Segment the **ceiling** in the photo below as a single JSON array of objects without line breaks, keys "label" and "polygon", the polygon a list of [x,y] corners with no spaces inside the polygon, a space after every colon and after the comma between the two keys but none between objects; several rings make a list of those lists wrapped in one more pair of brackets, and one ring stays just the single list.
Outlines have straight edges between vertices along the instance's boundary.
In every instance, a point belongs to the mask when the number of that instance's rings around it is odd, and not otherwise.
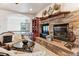
[{"label": "ceiling", "polygon": [[51,4],[52,3],[17,3],[19,4],[13,3],[0,3],[0,10],[3,10],[17,13],[28,15],[34,15],[38,13],[40,11],[47,6]]}]

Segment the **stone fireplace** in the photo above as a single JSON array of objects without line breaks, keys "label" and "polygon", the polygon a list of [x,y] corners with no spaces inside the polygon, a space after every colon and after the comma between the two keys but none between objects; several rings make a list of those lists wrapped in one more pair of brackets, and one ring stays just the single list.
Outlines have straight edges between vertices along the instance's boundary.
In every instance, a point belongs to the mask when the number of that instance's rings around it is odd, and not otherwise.
[{"label": "stone fireplace", "polygon": [[[68,24],[69,28],[73,27],[72,31],[73,31],[76,36],[76,40],[75,43],[79,45],[79,11],[76,11],[72,12],[68,14],[63,17],[63,15],[58,15],[54,17],[49,18],[41,21],[41,25],[42,24],[48,23],[49,25],[49,35],[53,34],[51,35],[54,36],[55,32],[54,34],[53,26],[59,24],[67,24],[68,22],[69,26]],[[59,35],[58,33],[57,35]],[[61,17],[60,18],[60,16],[61,16]],[[61,32],[61,34],[62,34],[62,33]]]},{"label": "stone fireplace", "polygon": [[0,42],[3,43],[9,43],[13,41],[14,39],[14,33],[12,32],[8,32],[10,31],[1,33],[0,38]]}]

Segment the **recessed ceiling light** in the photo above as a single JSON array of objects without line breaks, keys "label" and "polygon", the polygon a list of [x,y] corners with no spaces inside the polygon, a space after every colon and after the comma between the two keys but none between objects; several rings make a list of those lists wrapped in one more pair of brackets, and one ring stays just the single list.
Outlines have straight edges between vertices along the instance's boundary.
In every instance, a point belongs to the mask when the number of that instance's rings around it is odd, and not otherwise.
[{"label": "recessed ceiling light", "polygon": [[31,11],[32,11],[32,8],[28,9]]}]

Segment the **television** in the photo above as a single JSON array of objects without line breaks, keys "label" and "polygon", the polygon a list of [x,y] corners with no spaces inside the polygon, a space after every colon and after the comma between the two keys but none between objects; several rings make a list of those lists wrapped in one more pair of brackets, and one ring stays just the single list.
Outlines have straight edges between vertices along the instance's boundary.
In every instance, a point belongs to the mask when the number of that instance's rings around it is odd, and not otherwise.
[{"label": "television", "polygon": [[47,35],[49,35],[49,24],[42,24],[41,27],[41,31],[42,29],[41,33],[41,37],[46,38]]},{"label": "television", "polygon": [[67,23],[65,24],[56,24],[53,26],[54,38],[59,39],[65,41],[69,40],[68,39],[68,35],[67,37],[68,32],[68,28],[69,24]]}]

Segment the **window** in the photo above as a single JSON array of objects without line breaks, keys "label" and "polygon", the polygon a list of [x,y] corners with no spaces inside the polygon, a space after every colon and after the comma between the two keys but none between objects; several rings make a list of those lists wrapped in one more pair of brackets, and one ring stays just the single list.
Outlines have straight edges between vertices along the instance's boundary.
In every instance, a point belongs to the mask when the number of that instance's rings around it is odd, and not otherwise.
[{"label": "window", "polygon": [[21,32],[29,32],[30,30],[30,24],[28,23],[21,23]]}]

